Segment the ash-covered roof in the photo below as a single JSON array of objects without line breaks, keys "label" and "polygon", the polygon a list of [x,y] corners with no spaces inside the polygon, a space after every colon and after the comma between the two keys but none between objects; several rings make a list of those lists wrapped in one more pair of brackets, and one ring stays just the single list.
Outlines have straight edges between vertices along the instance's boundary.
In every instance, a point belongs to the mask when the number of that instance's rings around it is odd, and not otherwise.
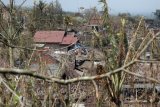
[{"label": "ash-covered roof", "polygon": [[77,37],[73,36],[76,34],[72,33],[74,34],[69,34],[65,35],[65,31],[37,31],[34,36],[34,41],[37,43],[48,43],[53,44],[57,43],[55,44],[69,45],[73,43],[76,43],[77,39],[78,41]]},{"label": "ash-covered roof", "polygon": [[37,31],[34,36],[34,41],[40,43],[61,43],[63,40],[65,33],[65,31]]}]

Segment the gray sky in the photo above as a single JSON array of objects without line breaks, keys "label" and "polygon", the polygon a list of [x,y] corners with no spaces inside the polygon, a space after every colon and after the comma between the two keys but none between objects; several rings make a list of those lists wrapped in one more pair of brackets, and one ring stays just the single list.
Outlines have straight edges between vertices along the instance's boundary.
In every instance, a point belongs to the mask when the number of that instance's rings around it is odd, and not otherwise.
[{"label": "gray sky", "polygon": [[[155,12],[156,9],[160,9],[160,0],[108,0],[108,3],[111,14],[112,13],[126,12],[140,14],[152,14],[150,13]],[[61,3],[63,10],[68,11],[78,11],[79,6],[80,7],[89,8],[96,6],[100,11],[101,9],[101,4],[97,1],[99,0],[59,0],[60,4]],[[33,5],[33,1],[39,1],[37,0],[27,0],[26,5]],[[43,0],[45,1],[49,3],[49,2],[54,1],[56,0]],[[22,2],[22,0],[21,0],[16,0],[16,3],[20,3],[20,1]],[[6,2],[10,0],[3,0],[1,0]]]}]

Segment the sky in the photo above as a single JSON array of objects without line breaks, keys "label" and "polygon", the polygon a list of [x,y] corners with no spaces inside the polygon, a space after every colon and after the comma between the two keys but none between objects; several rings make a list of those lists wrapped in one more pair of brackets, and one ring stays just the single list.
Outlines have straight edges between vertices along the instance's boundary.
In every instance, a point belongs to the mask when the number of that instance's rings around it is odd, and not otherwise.
[{"label": "sky", "polygon": [[[110,13],[121,13],[125,12],[126,14],[126,12],[134,14],[153,14],[153,11],[154,13],[156,9],[160,9],[160,0],[107,0],[108,2],[109,9]],[[78,8],[83,7],[86,9],[93,7],[97,6],[96,7],[99,9],[97,10],[101,10],[102,5],[97,1],[99,0],[57,0],[60,2],[63,9],[63,10],[67,11],[78,12]],[[39,0],[26,0],[28,1],[24,4],[29,6],[33,5],[33,3],[34,1],[38,1]],[[52,1],[56,1],[54,0],[42,0],[48,3]],[[20,4],[20,1],[22,2],[22,0],[17,0],[16,1],[16,3]],[[8,3],[6,2],[10,0],[1,0],[4,1],[6,3]]]}]

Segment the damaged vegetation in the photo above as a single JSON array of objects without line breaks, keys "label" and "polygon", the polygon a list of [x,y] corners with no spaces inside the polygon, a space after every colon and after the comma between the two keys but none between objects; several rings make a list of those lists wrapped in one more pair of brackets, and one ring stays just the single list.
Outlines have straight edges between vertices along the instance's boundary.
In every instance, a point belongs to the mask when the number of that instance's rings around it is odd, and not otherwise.
[{"label": "damaged vegetation", "polygon": [[129,15],[123,14],[116,17],[110,16],[108,10],[108,5],[106,0],[100,0],[99,2],[103,4],[103,15],[99,15],[99,14],[94,7],[88,17],[83,16],[76,14],[75,16],[71,13],[63,12],[60,4],[57,0],[49,4],[42,1],[35,3],[32,9],[22,7],[26,0],[24,0],[20,6],[14,5],[14,0],[10,0],[10,5],[6,5],[0,0],[0,51],[0,106],[5,107],[75,107],[129,107],[130,105],[137,106],[154,107],[158,106],[160,90],[159,70],[160,50],[159,38],[160,32],[156,29],[148,28],[144,17],[140,17],[135,19]]}]

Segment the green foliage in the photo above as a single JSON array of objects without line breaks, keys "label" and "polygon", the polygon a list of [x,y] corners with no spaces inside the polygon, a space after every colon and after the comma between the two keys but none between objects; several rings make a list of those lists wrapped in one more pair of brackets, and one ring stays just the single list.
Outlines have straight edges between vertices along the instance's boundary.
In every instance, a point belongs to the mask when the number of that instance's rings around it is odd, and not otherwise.
[{"label": "green foliage", "polygon": [[[103,7],[104,11],[103,16],[103,23],[106,30],[106,32],[107,36],[103,35],[102,37],[98,32],[94,32],[96,39],[97,37],[96,42],[97,40],[99,44],[105,55],[105,60],[106,64],[105,68],[106,72],[112,71],[118,68],[123,66],[124,64],[125,57],[128,50],[128,42],[127,37],[125,31],[126,20],[123,18],[120,20],[121,24],[121,25],[118,32],[112,29],[112,23],[110,23],[109,13],[108,12],[108,8],[106,0],[100,0],[101,3],[103,3]],[[107,77],[106,88],[107,89],[109,96],[110,94],[111,101],[112,101],[117,105],[119,105],[121,103],[120,98],[122,88],[123,80],[122,76],[122,72],[120,72],[118,73],[112,74],[111,78],[109,80]],[[104,38],[102,38],[103,36],[107,38],[104,40],[108,43],[107,44],[105,49],[102,43],[104,42],[102,42]]]}]

